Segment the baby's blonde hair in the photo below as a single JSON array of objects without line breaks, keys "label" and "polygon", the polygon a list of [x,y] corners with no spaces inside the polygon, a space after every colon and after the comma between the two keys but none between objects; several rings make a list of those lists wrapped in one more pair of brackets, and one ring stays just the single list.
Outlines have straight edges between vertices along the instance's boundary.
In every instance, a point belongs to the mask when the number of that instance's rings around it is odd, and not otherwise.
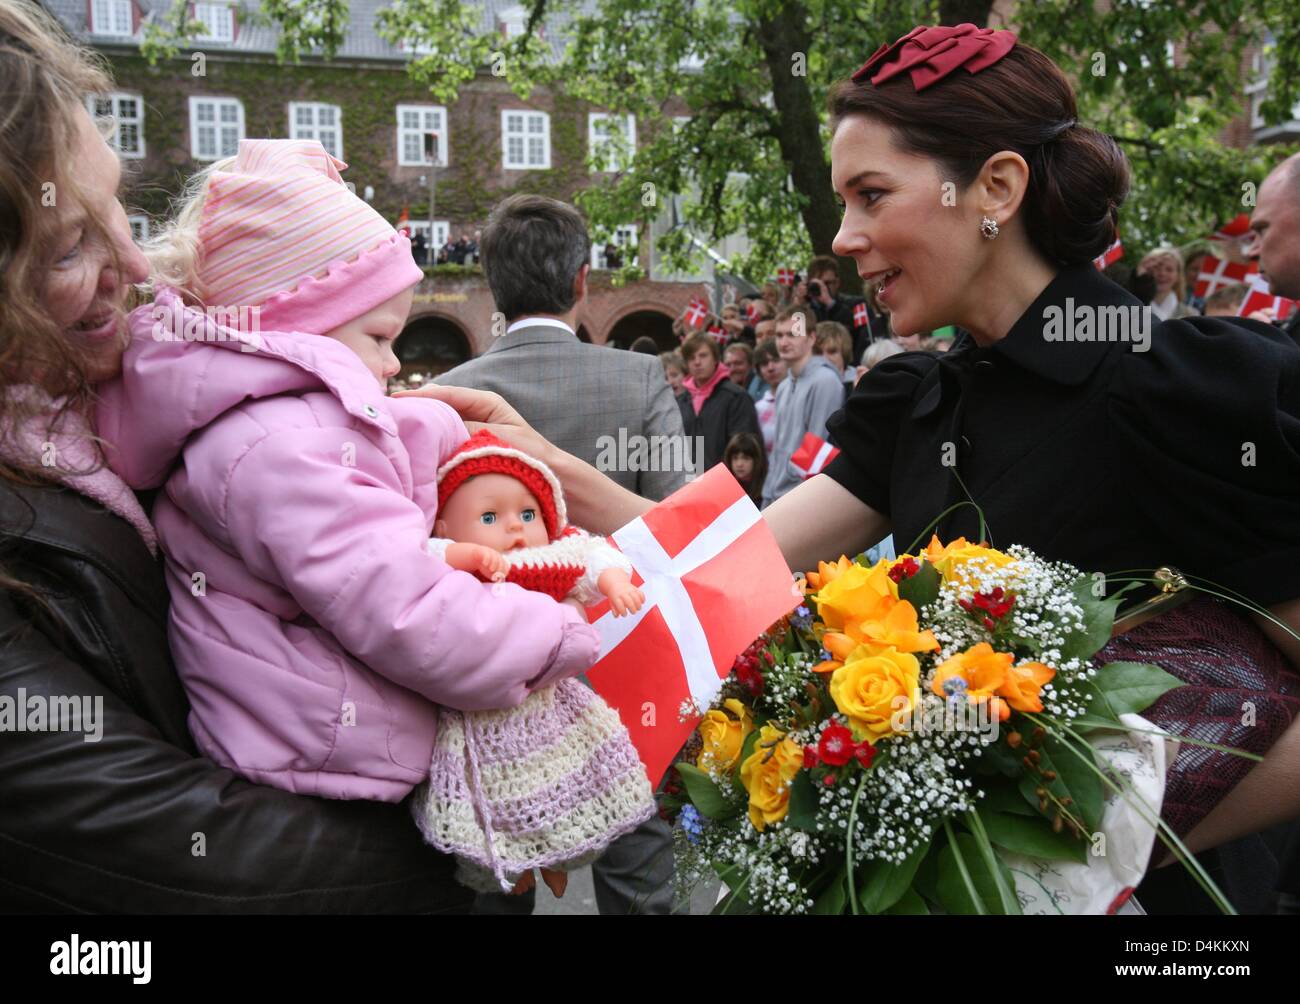
[{"label": "baby's blonde hair", "polygon": [[199,278],[201,259],[198,231],[214,173],[232,169],[236,158],[230,157],[215,162],[192,175],[179,196],[173,202],[170,220],[141,244],[141,249],[150,263],[151,277],[146,288],[150,294],[163,286],[176,290],[187,303],[204,304],[206,295]]}]

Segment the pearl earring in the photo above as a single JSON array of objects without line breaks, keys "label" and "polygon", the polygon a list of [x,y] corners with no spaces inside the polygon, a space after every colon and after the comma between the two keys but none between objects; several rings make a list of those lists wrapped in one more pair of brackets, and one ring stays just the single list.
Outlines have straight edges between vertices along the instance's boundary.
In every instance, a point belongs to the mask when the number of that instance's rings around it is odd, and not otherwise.
[{"label": "pearl earring", "polygon": [[984,215],[981,221],[979,228],[980,233],[985,239],[992,240],[998,236],[1000,231],[997,221]]}]

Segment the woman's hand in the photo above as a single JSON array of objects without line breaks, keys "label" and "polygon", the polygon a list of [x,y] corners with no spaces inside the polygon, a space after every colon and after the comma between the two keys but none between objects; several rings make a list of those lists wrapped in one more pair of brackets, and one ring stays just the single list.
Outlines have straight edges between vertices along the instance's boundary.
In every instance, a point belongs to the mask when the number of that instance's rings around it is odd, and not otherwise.
[{"label": "woman's hand", "polygon": [[420,388],[395,392],[394,397],[420,396],[442,401],[458,412],[471,434],[484,428],[514,447],[553,466],[553,457],[559,451],[535,430],[497,393],[447,385],[428,384]]}]

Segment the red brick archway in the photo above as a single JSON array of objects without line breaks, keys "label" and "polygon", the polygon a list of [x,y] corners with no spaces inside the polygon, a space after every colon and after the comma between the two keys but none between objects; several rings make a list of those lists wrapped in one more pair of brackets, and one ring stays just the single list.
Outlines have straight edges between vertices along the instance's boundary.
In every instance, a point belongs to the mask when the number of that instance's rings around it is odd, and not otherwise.
[{"label": "red brick archway", "polygon": [[430,377],[436,376],[468,360],[472,354],[472,342],[463,326],[453,318],[436,312],[428,312],[410,319],[395,343],[394,350],[402,365],[398,378],[405,379],[415,372]]}]

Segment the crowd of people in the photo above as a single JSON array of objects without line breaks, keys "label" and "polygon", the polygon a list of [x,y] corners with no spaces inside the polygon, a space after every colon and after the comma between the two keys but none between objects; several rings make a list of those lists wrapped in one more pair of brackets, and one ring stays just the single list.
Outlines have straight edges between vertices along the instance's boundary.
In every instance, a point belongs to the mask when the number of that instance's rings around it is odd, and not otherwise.
[{"label": "crowd of people", "polygon": [[479,242],[482,231],[476,230],[472,239],[464,232],[455,242],[448,235],[448,240],[436,251],[433,261],[429,260],[429,242],[422,231],[417,231],[411,238],[412,257],[418,265],[434,265],[451,264],[462,265],[479,263]]}]

